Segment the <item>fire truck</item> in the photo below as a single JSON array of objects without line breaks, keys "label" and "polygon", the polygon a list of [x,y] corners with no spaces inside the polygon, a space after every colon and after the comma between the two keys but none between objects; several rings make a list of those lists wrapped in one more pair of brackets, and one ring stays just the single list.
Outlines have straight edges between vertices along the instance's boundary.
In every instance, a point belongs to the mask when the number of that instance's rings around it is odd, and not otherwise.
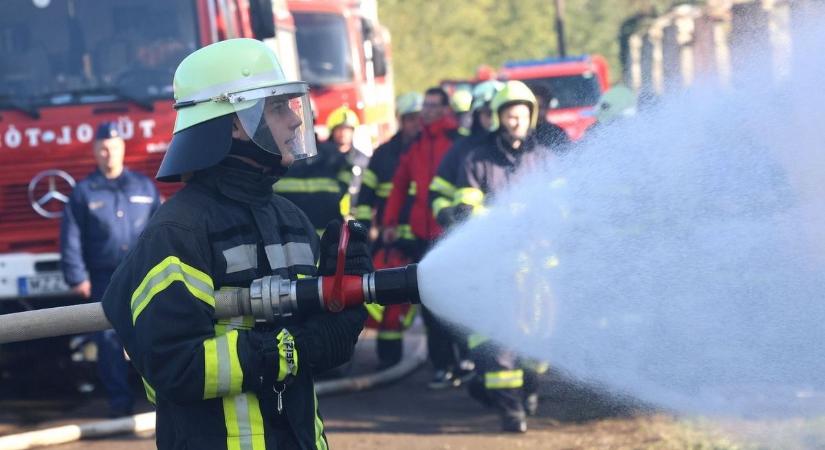
[{"label": "fire truck", "polygon": [[554,98],[548,113],[548,120],[563,128],[574,141],[580,139],[586,130],[595,120],[592,111],[601,96],[609,87],[609,76],[607,61],[601,55],[587,55],[578,57],[554,58],[536,60],[514,61],[505,63],[498,73],[500,80],[520,80],[532,88],[539,86],[549,89]]},{"label": "fire truck", "polygon": [[321,140],[325,139],[329,132],[324,125],[330,112],[343,105],[355,111],[361,124],[355,131],[354,139],[356,148],[369,151],[393,135],[396,127],[395,118],[394,94],[389,32],[378,21],[376,0],[363,1],[345,0],[332,1],[318,0],[289,0],[287,4],[295,24],[301,79],[308,82],[316,116],[316,132]]},{"label": "fire truck", "polygon": [[[390,132],[374,119],[385,109],[392,116],[393,104],[379,105],[381,94],[392,99],[391,74],[386,55],[388,35],[377,24],[377,18],[354,13],[357,3],[337,1],[292,2],[298,18],[294,20],[285,0],[125,0],[98,2],[76,0],[7,0],[0,2],[0,314],[79,303],[63,280],[59,262],[59,226],[63,208],[76,181],[84,178],[96,168],[91,148],[96,127],[102,122],[115,121],[126,142],[126,166],[153,178],[170,140],[174,123],[172,81],[175,68],[188,53],[211,43],[235,37],[259,38],[278,53],[287,78],[298,79],[302,74],[311,82],[322,115],[334,102],[351,101],[365,124],[376,124],[376,131]],[[14,349],[0,348],[0,369],[10,359]],[[160,183],[161,193],[167,197],[181,186]],[[316,33],[327,33],[329,41],[314,48]],[[22,353],[32,354],[32,343],[24,343]],[[305,51],[299,61],[298,49]]]}]

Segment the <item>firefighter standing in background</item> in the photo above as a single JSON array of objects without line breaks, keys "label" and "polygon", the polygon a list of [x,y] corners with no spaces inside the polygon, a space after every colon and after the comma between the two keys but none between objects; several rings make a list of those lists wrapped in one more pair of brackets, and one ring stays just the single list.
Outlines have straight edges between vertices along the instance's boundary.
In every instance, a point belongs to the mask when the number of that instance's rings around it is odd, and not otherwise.
[{"label": "firefighter standing in background", "polygon": [[[423,98],[420,93],[411,92],[401,95],[396,101],[396,114],[399,124],[399,131],[388,141],[377,148],[364,175],[356,209],[356,219],[369,229],[373,226],[373,217],[380,236],[384,207],[392,186],[392,179],[401,157],[420,133],[421,127],[420,113],[422,108]],[[366,306],[370,316],[370,320],[367,325],[378,329],[376,350],[379,361],[379,368],[386,368],[400,361],[403,354],[403,332],[411,323],[415,314],[415,307],[411,305],[393,305],[385,307],[375,304],[371,304]],[[380,239],[374,245],[374,264],[377,269],[402,266],[412,261],[412,256],[406,251],[415,244],[406,220],[402,219],[398,229],[398,240],[390,244],[383,244]]]},{"label": "firefighter standing in background", "polygon": [[452,205],[455,192],[455,184],[469,152],[486,136],[490,133],[489,129],[492,123],[492,114],[490,108],[490,102],[497,92],[503,88],[504,84],[496,80],[490,80],[477,84],[473,90],[473,100],[471,106],[472,121],[469,135],[456,141],[444,157],[439,165],[435,176],[429,187],[429,199],[434,217],[445,231],[453,225],[455,219],[451,213],[455,210],[446,207]]},{"label": "firefighter standing in background", "polygon": [[[449,105],[449,98],[442,88],[430,88],[425,92],[421,115],[423,126],[421,134],[411,145],[409,150],[402,156],[392,180],[392,189],[386,205],[383,218],[384,227],[383,236],[384,242],[391,243],[397,241],[399,220],[410,189],[415,191],[409,219],[412,232],[417,241],[415,261],[419,261],[434,239],[441,235],[441,229],[434,219],[429,205],[427,188],[431,183],[439,163],[458,135],[456,122]],[[421,307],[427,331],[429,357],[435,369],[433,378],[428,385],[432,388],[441,388],[460,385],[460,380],[455,373],[458,367],[458,357],[448,324],[435,317],[426,307]]]},{"label": "firefighter standing in background", "polygon": [[[292,281],[300,276],[331,275],[335,270],[340,223],[331,222],[320,241],[311,222],[297,207],[272,192],[273,185],[295,159],[309,157],[315,152],[307,83],[286,81],[276,55],[262,42],[251,39],[232,39],[212,44],[192,53],[182,61],[173,77],[176,117],[174,135],[156,177],[161,181],[185,181],[185,186],[156,212],[130,254],[115,273],[103,300],[104,310],[145,383],[148,396],[156,403],[157,419],[156,433],[158,449],[328,449],[314,388],[313,374],[335,367],[349,360],[367,314],[362,307],[309,317],[292,316],[275,323],[256,323],[252,316],[215,320],[213,292],[225,286],[248,287],[252,280],[273,274]],[[362,274],[372,270],[366,231],[356,222],[349,222],[351,232],[345,265],[348,274]]]},{"label": "firefighter standing in background", "polygon": [[[61,262],[64,278],[73,291],[85,299],[100,301],[115,269],[134,244],[152,215],[160,205],[159,193],[151,180],[124,167],[125,142],[119,134],[115,123],[103,123],[98,127],[93,147],[97,169],[75,187],[65,208],[61,225]],[[134,401],[129,382],[129,364],[123,353],[123,348],[113,330],[105,330],[94,334],[98,357],[97,364],[98,374],[108,396],[110,418],[132,414]]]},{"label": "firefighter standing in background", "polygon": [[[536,99],[528,87],[520,81],[510,81],[496,94],[491,103],[493,113],[491,131],[468,155],[457,182],[453,209],[455,218],[467,217],[474,210],[478,210],[498,192],[510,184],[518,174],[518,170],[538,165],[551,151],[548,147],[537,145],[534,137],[538,113]],[[469,345],[478,377],[469,386],[470,392],[475,398],[498,409],[502,418],[502,430],[512,432],[526,432],[526,414],[535,414],[538,407],[537,375],[547,370],[545,364],[535,363],[519,357],[516,353],[480,335],[472,334],[469,338]]]},{"label": "firefighter standing in background", "polygon": [[273,188],[276,193],[289,200],[306,213],[319,234],[323,232],[325,227],[330,221],[350,214],[350,198],[357,195],[357,190],[360,186],[362,170],[368,160],[365,154],[353,147],[353,133],[359,122],[355,112],[344,106],[331,112],[326,124],[331,133],[329,139],[318,146],[318,154],[311,158],[297,162],[290,170]]},{"label": "firefighter standing in background", "polygon": [[467,89],[457,89],[450,97],[450,105],[455,115],[459,125],[458,133],[462,136],[468,136],[471,132],[471,122],[472,120],[471,109],[473,98],[471,91]]}]

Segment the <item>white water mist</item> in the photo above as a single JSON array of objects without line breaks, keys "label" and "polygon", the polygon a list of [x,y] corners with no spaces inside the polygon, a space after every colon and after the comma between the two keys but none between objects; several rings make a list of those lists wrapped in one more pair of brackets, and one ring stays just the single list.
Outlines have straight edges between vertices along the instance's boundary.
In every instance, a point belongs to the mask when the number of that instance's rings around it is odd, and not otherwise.
[{"label": "white water mist", "polygon": [[725,92],[700,87],[666,100],[654,110],[600,131],[566,158],[548,160],[542,169],[525,174],[508,190],[498,195],[487,214],[474,218],[449,234],[420,264],[420,288],[425,304],[448,319],[470,327],[524,353],[546,360],[575,377],[659,406],[693,412],[732,412],[752,415],[819,414],[825,411],[825,359],[820,351],[825,339],[825,200],[825,61],[821,31],[796,46],[807,66],[782,84],[743,83]]}]

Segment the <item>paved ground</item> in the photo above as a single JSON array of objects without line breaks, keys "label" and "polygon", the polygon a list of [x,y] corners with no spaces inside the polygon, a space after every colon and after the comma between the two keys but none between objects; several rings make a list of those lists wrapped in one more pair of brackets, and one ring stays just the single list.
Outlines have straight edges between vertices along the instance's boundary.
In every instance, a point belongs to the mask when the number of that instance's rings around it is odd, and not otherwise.
[{"label": "paved ground", "polygon": [[[524,448],[537,449],[642,449],[825,448],[825,421],[814,421],[771,423],[729,423],[707,426],[707,422],[678,420],[666,415],[645,411],[553,376],[547,378],[542,385],[542,403],[539,415],[529,421],[529,433],[522,435],[505,435],[498,433],[498,416],[473,402],[462,389],[432,391],[424,387],[430,371],[424,366],[410,376],[394,384],[362,392],[328,396],[320,400],[331,448],[339,450],[356,449],[374,450],[399,449],[491,450]],[[30,396],[23,398],[6,390],[0,400],[0,435],[72,422],[97,420],[104,410],[104,401],[97,396],[81,397],[74,395],[53,396],[53,400],[39,400]],[[155,448],[152,435],[106,438],[51,447],[56,450],[146,450]],[[364,339],[358,350],[358,361],[352,370],[359,372],[370,370],[374,361],[370,339]],[[722,434],[722,431],[750,431],[749,436],[759,436],[759,445],[743,446]],[[149,411],[150,405],[143,403],[140,410]]]}]

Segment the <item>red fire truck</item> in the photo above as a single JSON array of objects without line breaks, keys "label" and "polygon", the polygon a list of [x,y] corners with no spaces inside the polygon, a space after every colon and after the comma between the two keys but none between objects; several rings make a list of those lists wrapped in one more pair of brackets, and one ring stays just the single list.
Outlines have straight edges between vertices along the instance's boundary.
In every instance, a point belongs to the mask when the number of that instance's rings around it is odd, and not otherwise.
[{"label": "red fire truck", "polygon": [[548,113],[548,119],[564,129],[573,141],[580,139],[586,130],[595,120],[592,111],[593,106],[597,103],[602,93],[609,89],[609,76],[607,61],[597,54],[588,56],[561,58],[551,58],[540,60],[516,61],[505,63],[499,73],[500,80],[521,80],[531,87],[542,86],[553,94],[554,100]]},{"label": "red fire truck", "polygon": [[329,133],[324,125],[329,113],[344,104],[357,113],[361,124],[355,132],[356,147],[368,151],[387,139],[395,132],[394,97],[389,33],[378,21],[376,0],[288,0],[288,6],[295,23],[301,78],[309,83],[316,114],[316,131],[321,139],[325,139]]},{"label": "red fire truck", "polygon": [[[76,181],[87,176],[96,166],[90,146],[98,123],[115,120],[127,142],[126,165],[153,178],[171,136],[175,115],[172,106],[172,77],[177,64],[190,52],[209,43],[233,37],[251,37],[261,39],[278,51],[287,76],[299,77],[294,26],[284,0],[126,0],[94,2],[75,0],[7,0],[0,2],[0,313],[70,304],[80,300],[70,296],[59,269],[59,222],[63,207]],[[10,356],[9,346],[0,350],[0,367]],[[161,184],[163,195],[170,195],[178,186]]]}]

